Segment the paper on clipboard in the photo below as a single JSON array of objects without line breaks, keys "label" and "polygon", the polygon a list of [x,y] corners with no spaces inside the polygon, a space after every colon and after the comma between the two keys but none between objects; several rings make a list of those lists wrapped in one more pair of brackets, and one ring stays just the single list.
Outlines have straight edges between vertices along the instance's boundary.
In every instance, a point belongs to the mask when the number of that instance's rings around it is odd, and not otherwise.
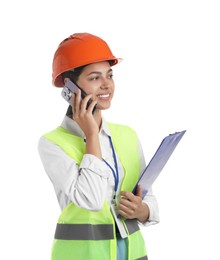
[{"label": "paper on clipboard", "polygon": [[174,133],[167,136],[163,139],[156,152],[143,172],[136,185],[134,189],[133,190],[134,195],[138,184],[139,186],[139,183],[142,187],[142,198],[145,196],[154,182],[159,175],[162,170],[169,159],[174,150],[184,134],[185,134],[186,130],[183,131]]}]

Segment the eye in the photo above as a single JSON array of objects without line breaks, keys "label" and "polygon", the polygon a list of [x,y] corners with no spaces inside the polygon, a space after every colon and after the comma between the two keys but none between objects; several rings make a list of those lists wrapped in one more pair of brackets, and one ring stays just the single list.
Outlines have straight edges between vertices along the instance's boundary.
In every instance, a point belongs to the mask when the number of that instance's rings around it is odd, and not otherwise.
[{"label": "eye", "polygon": [[99,77],[98,76],[90,78],[91,81],[95,81],[99,79]]}]

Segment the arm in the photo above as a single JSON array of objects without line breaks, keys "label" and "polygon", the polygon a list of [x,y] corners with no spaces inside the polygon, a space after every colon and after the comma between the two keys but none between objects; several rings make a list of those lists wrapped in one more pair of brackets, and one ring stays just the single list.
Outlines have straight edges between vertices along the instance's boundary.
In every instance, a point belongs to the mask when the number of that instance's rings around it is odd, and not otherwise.
[{"label": "arm", "polygon": [[41,160],[48,176],[53,184],[54,188],[56,192],[61,209],[62,209],[66,206],[71,202],[75,204],[80,207],[91,210],[96,211],[101,209],[103,204],[107,188],[109,174],[110,174],[109,169],[104,162],[103,162],[95,156],[89,154],[85,154],[82,160],[80,166],[71,158],[59,147],[53,143],[43,137],[41,137],[39,141],[38,148]]}]

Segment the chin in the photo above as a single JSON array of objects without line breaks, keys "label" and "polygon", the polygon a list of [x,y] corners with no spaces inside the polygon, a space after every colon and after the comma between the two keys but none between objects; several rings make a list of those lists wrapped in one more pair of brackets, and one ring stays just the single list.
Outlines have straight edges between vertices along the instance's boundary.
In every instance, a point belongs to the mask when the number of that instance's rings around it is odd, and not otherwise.
[{"label": "chin", "polygon": [[111,106],[111,104],[103,106],[101,105],[97,105],[97,108],[101,110],[106,110],[110,108]]}]

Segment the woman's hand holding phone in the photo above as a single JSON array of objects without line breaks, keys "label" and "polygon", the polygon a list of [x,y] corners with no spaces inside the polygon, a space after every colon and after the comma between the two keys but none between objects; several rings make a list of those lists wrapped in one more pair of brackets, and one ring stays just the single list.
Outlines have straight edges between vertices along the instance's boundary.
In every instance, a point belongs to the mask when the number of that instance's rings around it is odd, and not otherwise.
[{"label": "woman's hand holding phone", "polygon": [[[91,154],[99,158],[100,159],[102,159],[100,144],[98,135],[99,133],[99,126],[92,111],[97,103],[97,101],[93,100],[87,110],[87,104],[92,95],[88,95],[83,99],[81,99],[81,90],[79,89],[77,93],[72,98],[73,119],[75,120],[80,127],[84,133],[86,137],[86,153]],[[96,109],[95,113],[100,113]]]},{"label": "woman's hand holding phone", "polygon": [[101,123],[101,114],[100,110],[95,110],[97,102],[96,100],[92,100],[92,95],[88,95],[78,86],[71,81],[72,80],[67,79],[64,87],[61,93],[62,97],[72,106],[73,118],[78,124],[84,133],[86,137],[86,153],[92,154],[96,156],[101,159],[102,158],[101,154],[101,150],[98,135],[99,131],[99,127]]},{"label": "woman's hand holding phone", "polygon": [[97,102],[96,100],[92,101],[88,108],[87,109],[87,104],[92,95],[87,95],[85,98],[81,99],[81,90],[79,89],[77,93],[73,96],[72,101],[73,118],[79,125],[83,131],[86,136],[87,136],[100,133],[99,132],[99,128],[92,112]]},{"label": "woman's hand holding phone", "polygon": [[95,118],[91,117],[92,115],[95,111],[96,105],[96,101],[92,101],[92,95],[87,95],[77,84],[73,82],[69,79],[65,79],[65,84],[62,90],[61,94],[64,99],[72,106],[73,118],[79,125],[81,127],[85,134],[87,133],[86,129],[87,127],[93,131],[97,128],[95,127],[90,128],[90,125],[94,119]]}]

